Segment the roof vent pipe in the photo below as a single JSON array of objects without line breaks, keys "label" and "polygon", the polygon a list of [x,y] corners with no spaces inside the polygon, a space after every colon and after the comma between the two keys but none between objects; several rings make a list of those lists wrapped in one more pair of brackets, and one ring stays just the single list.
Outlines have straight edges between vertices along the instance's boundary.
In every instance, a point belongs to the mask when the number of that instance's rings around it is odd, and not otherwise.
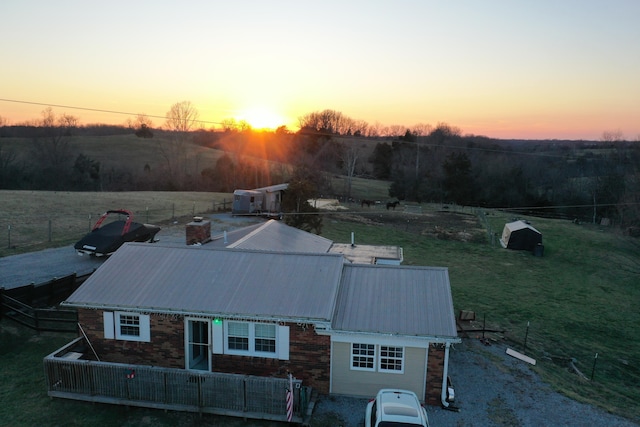
[{"label": "roof vent pipe", "polygon": [[355,245],[354,242],[354,232],[351,232],[351,246],[353,247]]}]

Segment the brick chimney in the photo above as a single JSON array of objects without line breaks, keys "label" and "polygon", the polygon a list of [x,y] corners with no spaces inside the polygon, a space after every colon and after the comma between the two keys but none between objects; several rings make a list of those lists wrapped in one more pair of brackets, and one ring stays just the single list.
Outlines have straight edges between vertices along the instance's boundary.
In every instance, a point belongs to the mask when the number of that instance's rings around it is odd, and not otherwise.
[{"label": "brick chimney", "polygon": [[192,222],[188,223],[186,226],[186,244],[189,245],[203,244],[209,242],[211,239],[211,224],[209,220],[205,220],[201,217],[194,217]]}]

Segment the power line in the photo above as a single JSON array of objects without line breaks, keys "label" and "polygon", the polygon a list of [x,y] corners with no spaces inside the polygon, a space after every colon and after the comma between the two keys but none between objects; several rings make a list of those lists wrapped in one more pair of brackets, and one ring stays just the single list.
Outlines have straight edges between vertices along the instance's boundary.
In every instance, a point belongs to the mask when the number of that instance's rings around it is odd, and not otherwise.
[{"label": "power line", "polygon": [[[33,105],[52,107],[95,112],[123,115],[134,116],[140,115],[140,113],[135,113],[112,110],[99,109],[95,108],[85,107],[81,107],[57,104],[26,101],[18,100],[6,99],[0,98],[0,101],[5,102]],[[203,124],[217,124],[221,125],[224,123],[218,122],[199,120],[194,121]],[[144,114],[146,117],[162,119],[166,119],[166,116],[161,116]]]}]

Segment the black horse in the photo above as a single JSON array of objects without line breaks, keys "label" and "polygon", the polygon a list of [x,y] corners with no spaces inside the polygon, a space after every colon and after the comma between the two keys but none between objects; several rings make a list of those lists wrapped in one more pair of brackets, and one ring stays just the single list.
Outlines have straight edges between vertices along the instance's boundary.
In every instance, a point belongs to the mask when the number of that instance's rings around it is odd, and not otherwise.
[{"label": "black horse", "polygon": [[392,202],[388,202],[386,205],[387,210],[391,209],[395,210],[396,206],[398,206],[400,203],[400,201],[396,201]]}]

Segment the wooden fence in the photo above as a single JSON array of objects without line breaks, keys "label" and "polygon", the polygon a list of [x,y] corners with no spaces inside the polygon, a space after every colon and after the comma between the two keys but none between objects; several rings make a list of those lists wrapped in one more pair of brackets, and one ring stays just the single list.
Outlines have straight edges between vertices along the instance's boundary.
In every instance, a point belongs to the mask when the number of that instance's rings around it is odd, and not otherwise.
[{"label": "wooden fence", "polygon": [[79,276],[74,274],[37,285],[32,284],[10,289],[0,288],[0,319],[6,317],[32,329],[39,331],[70,332],[77,332],[77,325],[78,319],[76,310],[70,309],[64,310],[57,308],[58,304],[65,299],[74,291],[88,278],[90,274]]},{"label": "wooden fence", "polygon": [[[45,377],[49,396],[93,402],[171,410],[207,413],[245,418],[287,421],[286,402],[286,391],[289,386],[289,380],[282,378],[260,377],[234,374],[203,372],[138,365],[131,365],[78,359],[81,353],[71,351],[83,341],[82,336],[44,358]],[[292,422],[303,423],[310,417],[311,388],[301,386],[301,381],[294,379],[294,410]]]}]

